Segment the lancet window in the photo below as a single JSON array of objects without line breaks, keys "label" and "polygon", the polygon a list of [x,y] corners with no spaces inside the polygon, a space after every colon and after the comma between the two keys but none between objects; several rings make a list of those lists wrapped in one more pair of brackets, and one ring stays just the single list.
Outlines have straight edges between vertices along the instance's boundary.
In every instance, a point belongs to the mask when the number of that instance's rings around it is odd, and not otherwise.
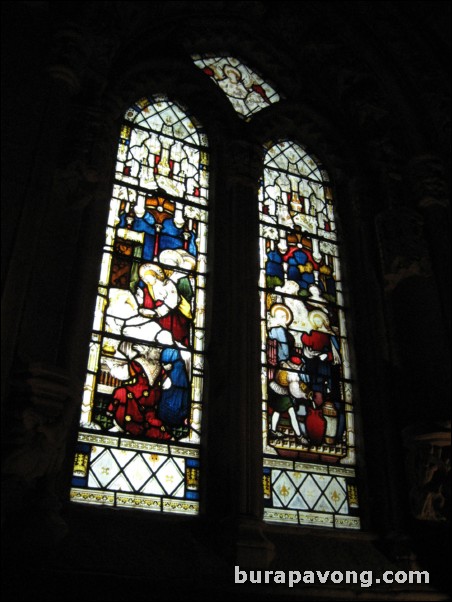
[{"label": "lancet window", "polygon": [[284,140],[266,145],[263,176],[259,192],[260,242],[260,281],[262,384],[263,469],[265,519],[272,522],[343,528],[360,528],[355,469],[355,432],[352,388],[338,242],[332,191],[328,175],[317,159],[307,153],[304,147],[292,141]]},{"label": "lancet window", "polygon": [[118,145],[115,180],[110,205],[89,354],[71,493],[71,499],[75,502],[167,512],[196,514],[198,510],[199,457],[203,403],[205,307],[209,161],[207,139],[199,123],[179,104],[162,96],[139,99],[125,112]]}]

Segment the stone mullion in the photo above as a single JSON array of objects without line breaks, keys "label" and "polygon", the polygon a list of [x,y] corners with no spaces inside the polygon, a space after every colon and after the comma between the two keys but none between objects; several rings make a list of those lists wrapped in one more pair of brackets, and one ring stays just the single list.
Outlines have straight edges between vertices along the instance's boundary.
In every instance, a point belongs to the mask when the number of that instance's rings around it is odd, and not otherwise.
[{"label": "stone mullion", "polygon": [[[230,485],[234,480],[234,469],[231,461],[235,448],[233,438],[238,425],[229,394],[229,383],[232,378],[231,365],[233,331],[230,327],[232,308],[230,301],[231,277],[232,268],[230,257],[232,223],[228,192],[225,185],[223,170],[218,170],[217,181],[217,193],[211,195],[211,211],[210,215],[208,264],[209,268],[208,288],[207,359],[206,387],[207,401],[204,415],[203,442],[203,456],[207,470],[201,472],[201,491],[205,501],[204,506],[209,517],[214,519],[225,520],[233,511],[235,487]],[[205,474],[209,474],[209,479],[205,480]]]},{"label": "stone mullion", "polygon": [[235,226],[234,230],[233,277],[233,308],[231,329],[236,335],[232,344],[236,350],[233,354],[233,374],[237,375],[237,396],[231,390],[231,395],[235,396],[236,410],[240,418],[239,457],[240,490],[239,507],[239,514],[259,518],[261,511],[261,504],[257,496],[262,486],[261,467],[256,467],[261,461],[262,438],[260,434],[261,411],[259,379],[259,307],[257,290],[258,274],[258,231],[256,194],[252,188],[238,181],[233,187],[231,198],[234,204],[232,214]]},{"label": "stone mullion", "polygon": [[237,473],[236,481],[237,485],[234,522],[235,529],[235,558],[242,566],[245,562],[251,567],[266,566],[272,554],[272,546],[263,535],[262,448],[262,411],[260,365],[260,332],[258,284],[259,268],[259,233],[257,187],[262,167],[258,148],[239,140],[231,144],[228,165],[230,176],[228,191],[231,221],[231,306],[230,321],[231,339],[231,377],[229,381],[229,397],[236,417],[234,465]]}]

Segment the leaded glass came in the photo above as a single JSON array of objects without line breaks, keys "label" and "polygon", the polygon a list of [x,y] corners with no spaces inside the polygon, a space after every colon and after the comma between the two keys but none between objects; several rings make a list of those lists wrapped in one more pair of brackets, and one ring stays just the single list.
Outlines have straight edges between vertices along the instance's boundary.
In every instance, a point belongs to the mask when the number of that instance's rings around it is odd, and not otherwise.
[{"label": "leaded glass came", "polygon": [[199,124],[179,105],[163,97],[142,98],[126,111],[120,134],[114,187],[111,200],[89,353],[71,495],[72,501],[77,502],[190,514],[198,513],[199,453],[203,399],[208,180],[207,140]]},{"label": "leaded glass came", "polygon": [[262,379],[265,519],[274,522],[359,529],[358,502],[355,475],[355,437],[353,401],[342,284],[332,191],[327,173],[301,145],[288,141],[268,144],[265,150],[264,171],[259,193],[260,237],[260,278]]}]

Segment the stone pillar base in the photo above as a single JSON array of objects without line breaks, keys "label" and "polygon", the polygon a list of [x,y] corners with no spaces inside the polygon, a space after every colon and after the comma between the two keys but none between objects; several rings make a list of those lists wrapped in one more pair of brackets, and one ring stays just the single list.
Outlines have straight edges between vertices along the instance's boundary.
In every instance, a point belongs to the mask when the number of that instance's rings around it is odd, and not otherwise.
[{"label": "stone pillar base", "polygon": [[226,526],[224,533],[224,537],[228,544],[232,561],[242,569],[267,569],[274,557],[274,546],[266,537],[263,532],[263,524],[260,520],[249,517],[241,517],[232,521]]}]

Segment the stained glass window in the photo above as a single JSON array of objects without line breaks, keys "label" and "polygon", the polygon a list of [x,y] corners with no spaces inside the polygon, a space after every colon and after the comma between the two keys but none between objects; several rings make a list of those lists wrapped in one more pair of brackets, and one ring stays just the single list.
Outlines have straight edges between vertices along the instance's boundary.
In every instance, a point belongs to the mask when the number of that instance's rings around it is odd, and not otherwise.
[{"label": "stained glass window", "polygon": [[226,95],[237,113],[248,121],[252,115],[280,100],[280,97],[274,89],[258,75],[236,58],[232,57],[206,56],[192,55],[194,63],[220,87]]},{"label": "stained glass window", "polygon": [[208,181],[207,139],[198,122],[179,105],[162,96],[140,99],[126,111],[121,129],[117,155],[116,172],[107,226],[89,354],[71,493],[74,502],[191,514],[198,513],[199,457],[203,395]]},{"label": "stained glass window", "polygon": [[260,279],[263,422],[264,520],[283,523],[356,529],[360,527],[355,469],[355,436],[352,389],[341,273],[332,191],[327,172],[301,145],[287,140],[266,145],[263,176],[259,193],[260,235]]}]

